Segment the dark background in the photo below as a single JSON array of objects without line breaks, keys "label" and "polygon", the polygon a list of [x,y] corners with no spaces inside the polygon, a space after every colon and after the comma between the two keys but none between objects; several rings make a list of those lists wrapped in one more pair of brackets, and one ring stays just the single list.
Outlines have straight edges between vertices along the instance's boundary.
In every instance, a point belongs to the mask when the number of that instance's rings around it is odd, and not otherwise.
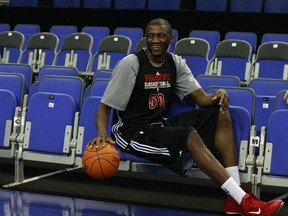
[{"label": "dark background", "polygon": [[79,32],[83,26],[91,25],[94,26],[108,26],[111,34],[116,27],[141,27],[144,29],[146,25],[151,19],[159,17],[165,18],[172,24],[172,28],[177,29],[179,33],[179,39],[189,36],[189,32],[196,29],[201,30],[216,30],[220,32],[222,40],[226,32],[230,31],[255,32],[258,37],[258,46],[263,33],[288,33],[287,23],[288,19],[288,14],[249,13],[221,12],[201,12],[193,10],[193,1],[183,0],[182,6],[180,11],[164,11],[142,10],[127,10],[105,9],[69,8],[53,8],[48,0],[42,0],[41,6],[34,8],[11,7],[5,6],[0,7],[0,23],[10,23],[11,30],[17,24],[21,23],[34,24],[39,24],[41,27],[41,31],[48,31],[52,25],[77,25]]}]

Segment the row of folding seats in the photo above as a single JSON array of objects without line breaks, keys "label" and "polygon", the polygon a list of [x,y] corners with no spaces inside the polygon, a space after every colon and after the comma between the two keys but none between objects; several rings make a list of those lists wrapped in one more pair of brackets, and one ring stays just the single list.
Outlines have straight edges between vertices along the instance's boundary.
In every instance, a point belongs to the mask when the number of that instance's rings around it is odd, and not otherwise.
[{"label": "row of folding seats", "polygon": [[[75,76],[59,76],[47,75],[40,78],[37,90],[31,94],[19,108],[21,112],[16,114],[20,122],[16,125],[21,128],[15,131],[21,132],[17,135],[13,134],[14,140],[11,133],[5,129],[5,136],[8,140],[8,144],[0,147],[6,149],[6,158],[8,150],[9,155],[16,158],[16,170],[15,174],[17,181],[22,181],[24,177],[23,163],[28,160],[63,164],[70,165],[81,165],[81,156],[87,142],[92,139],[98,133],[95,129],[95,120],[93,117],[109,80],[103,78],[95,79],[91,87],[84,90],[83,80],[79,77]],[[240,115],[243,112],[248,113],[243,109],[230,108],[240,114],[233,117],[239,119],[234,121],[236,127],[245,128],[236,132],[239,143],[239,147],[243,135],[247,140],[250,127],[250,115]],[[123,161],[121,169],[131,169],[130,163],[132,160],[134,169],[137,170],[136,166],[139,162],[147,164],[147,160],[123,153],[119,153]],[[191,109],[192,104],[187,103],[184,107],[179,100],[176,99],[170,115],[174,115],[180,111]],[[10,149],[12,140],[22,154],[11,152],[16,148]],[[14,120],[14,115],[10,115],[9,120],[11,121],[10,126],[15,124]],[[6,74],[0,78],[6,79]],[[5,123],[3,128],[8,128]],[[9,73],[10,77],[15,73]],[[13,88],[8,91],[12,92]],[[14,112],[13,108],[10,112]]]},{"label": "row of folding seats", "polygon": [[[155,10],[176,10],[187,9],[197,11],[202,11],[243,12],[254,12],[258,13],[262,12],[269,13],[287,13],[288,9],[288,4],[286,0],[220,0],[216,1],[212,0],[195,0],[195,4],[189,3],[187,7],[181,5],[185,5],[186,1],[182,0],[127,0],[81,0],[74,0],[68,1],[56,0],[51,1],[51,6],[56,7],[92,8],[120,9]],[[36,7],[40,6],[39,0],[10,0],[9,6],[15,7]]]},{"label": "row of folding seats", "polygon": [[[77,166],[81,165],[81,154],[85,148],[85,144],[96,135],[94,115],[104,90],[109,82],[109,76],[105,75],[108,79],[100,76],[94,80],[90,88],[85,88],[83,80],[75,74],[68,77],[63,73],[64,76],[52,76],[47,72],[48,66],[46,70],[39,80],[38,87],[31,95],[28,99],[24,97],[22,105],[15,99],[10,110],[10,116],[5,119],[2,123],[4,134],[2,137],[5,141],[0,151],[1,157],[16,157],[16,170],[15,174],[17,182],[24,180],[24,176],[23,163],[28,160],[55,163]],[[251,171],[247,173],[247,166],[253,166],[245,163],[247,155],[254,152],[248,152],[251,140],[256,143],[260,135],[256,134],[251,138],[251,129],[255,121],[255,91],[250,87],[239,87],[241,81],[235,77],[213,76],[209,77],[215,80],[210,80],[205,84],[204,78],[208,79],[208,75],[196,77],[202,86],[206,86],[208,91],[215,91],[215,85],[222,86],[226,85],[226,89],[231,98],[231,115],[233,123],[239,158],[241,162],[242,178],[242,182],[253,182]],[[22,89],[19,98],[23,95],[25,91],[23,86],[25,81],[20,79],[25,76],[17,73],[4,74],[0,76],[1,89],[1,92],[18,92]],[[120,169],[136,171],[143,170],[143,164],[152,164],[147,161],[128,154],[120,153],[122,161]],[[179,100],[174,100],[174,104],[171,115],[190,109],[193,105],[187,103],[183,105]],[[281,100],[283,96],[283,91],[281,91],[282,96],[276,96],[275,101],[283,103],[280,105],[287,110],[287,105]],[[22,85],[17,91],[10,87],[7,87],[8,83],[15,85],[18,83]],[[19,146],[22,153],[14,155],[15,145]],[[5,108],[8,109],[8,100],[1,96],[1,102],[5,101]],[[59,67],[58,69],[51,67],[54,70],[68,70],[67,67]],[[7,82],[7,78],[15,77],[15,82]],[[104,71],[107,73],[111,76],[111,71]],[[255,157],[259,157],[256,155],[248,155]],[[109,129],[112,123],[109,122]],[[56,74],[55,71],[50,74]],[[52,137],[51,134],[57,134]]]},{"label": "row of folding seats", "polygon": [[[264,34],[261,41],[261,44],[257,49],[256,44],[257,38],[254,32],[227,32],[224,40],[220,41],[220,34],[216,31],[212,31],[192,30],[188,36],[196,39],[191,40],[188,38],[177,40],[177,30],[173,30],[176,37],[170,47],[170,51],[185,58],[195,77],[196,76],[203,73],[217,75],[237,75],[244,83],[255,78],[261,77],[272,78],[287,78],[287,70],[285,66],[287,59],[287,34]],[[26,54],[18,58],[16,57],[22,54],[19,48],[23,42],[23,36],[17,32],[3,32],[0,36],[2,36],[3,46],[18,46],[18,50],[12,55],[6,54],[4,49],[2,57],[2,62],[6,63],[11,62],[15,62],[32,64],[33,69],[36,71],[43,65],[53,65],[75,66],[81,71],[94,71],[101,68],[110,69],[115,65],[117,61],[137,48],[139,42],[144,34],[142,28],[128,28],[120,27],[115,29],[114,35],[121,35],[129,37],[131,43],[126,39],[118,37],[116,38],[111,36],[102,47],[99,47],[101,41],[109,32],[108,27],[84,27],[81,31],[87,31],[87,35],[76,33],[77,29],[75,26],[51,26],[51,32],[55,32],[61,40],[57,40],[57,36],[52,33],[37,33],[31,36],[27,43],[31,42],[24,52]],[[121,51],[122,55],[114,61],[106,50],[117,52]],[[18,29],[24,32],[23,28],[30,26],[28,25],[17,25]],[[96,55],[92,58],[93,46],[96,51]],[[94,36],[90,37],[94,30],[98,32]],[[273,67],[267,67],[269,63],[273,63]],[[34,26],[37,31],[40,29]],[[63,47],[62,46],[65,38],[65,43]],[[177,42],[177,49],[174,48]],[[204,39],[202,42],[198,38]],[[111,49],[111,44],[115,45]],[[57,48],[59,50],[56,57]],[[235,66],[239,69],[234,70]],[[286,43],[280,43],[281,40]],[[126,44],[122,42],[126,40]],[[205,44],[206,40],[209,44]],[[272,43],[268,41],[276,41]]]},{"label": "row of folding seats", "polygon": [[[150,0],[94,0],[72,0],[68,1],[56,0],[51,0],[51,7],[64,8],[68,7],[79,8],[99,8],[104,9],[102,8],[111,9],[140,9],[145,10],[143,9],[154,10],[181,10],[181,0],[156,0],[158,1]],[[40,6],[39,0],[10,0],[9,6],[14,7],[36,7]]]},{"label": "row of folding seats", "polygon": [[288,11],[288,2],[285,0],[252,0],[254,1],[248,0],[220,0],[216,1],[210,0],[196,0],[195,5],[195,10],[198,11],[209,11],[236,12],[247,12],[262,13],[260,12],[267,13],[287,13]]}]

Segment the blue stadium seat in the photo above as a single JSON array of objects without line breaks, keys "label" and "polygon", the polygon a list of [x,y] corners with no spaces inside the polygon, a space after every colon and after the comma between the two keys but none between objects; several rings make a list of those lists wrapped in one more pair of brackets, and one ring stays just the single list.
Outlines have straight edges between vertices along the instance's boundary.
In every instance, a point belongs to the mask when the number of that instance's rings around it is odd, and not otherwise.
[{"label": "blue stadium seat", "polygon": [[1,63],[18,63],[21,58],[25,37],[21,32],[15,31],[7,31],[0,33],[0,39],[1,59]]},{"label": "blue stadium seat", "polygon": [[208,58],[210,61],[212,59],[215,53],[215,50],[217,45],[220,41],[220,32],[212,30],[191,30],[189,34],[189,37],[201,38],[207,41],[208,41],[209,45],[210,45],[210,49],[209,53]]},{"label": "blue stadium seat", "polygon": [[80,0],[67,0],[69,1],[65,0],[67,1],[63,0],[65,1],[61,0],[53,0],[53,7],[57,7],[62,8],[72,7],[79,8],[80,6]]},{"label": "blue stadium seat", "polygon": [[65,38],[63,42],[60,50],[56,56],[55,60],[54,65],[61,66],[71,67],[75,67],[81,72],[87,72],[90,66],[90,64],[92,57],[92,51],[91,53],[93,42],[93,37],[89,34],[82,32],[80,33],[73,33],[69,35]]},{"label": "blue stadium seat", "polygon": [[147,0],[147,5],[146,9],[151,10],[180,10],[181,6],[181,0]]},{"label": "blue stadium seat", "polygon": [[82,32],[89,34],[93,37],[93,44],[91,52],[92,52],[92,55],[95,55],[98,49],[100,41],[105,37],[110,35],[110,31],[109,27],[105,26],[84,26],[81,31]]},{"label": "blue stadium seat", "polygon": [[283,79],[287,79],[288,77],[288,43],[284,42],[280,42],[272,41],[271,42],[267,42],[260,45],[257,51],[255,60],[252,65],[250,77],[250,80],[257,78],[268,78]]},{"label": "blue stadium seat", "polygon": [[83,0],[83,8],[104,8],[108,9],[112,8],[112,2],[113,4],[112,0]]},{"label": "blue stadium seat", "polygon": [[143,34],[143,29],[138,27],[117,27],[114,31],[114,35],[123,35],[129,37],[131,41],[131,52],[133,52],[135,51],[137,42],[142,38],[144,33]]},{"label": "blue stadium seat", "polygon": [[24,81],[25,87],[24,94],[28,94],[29,92],[30,87],[32,83],[33,73],[31,66],[26,64],[0,64],[0,72],[11,73],[18,73],[23,75],[24,77]]},{"label": "blue stadium seat", "polygon": [[[0,89],[0,114],[1,112],[0,119],[0,158],[10,158],[14,157],[15,150],[16,148],[15,144],[16,142],[11,141],[10,137],[15,129],[13,131],[13,128],[15,128],[14,121],[16,120],[16,116],[13,116],[16,114],[17,100],[15,96],[12,91],[6,89],[2,89],[2,86]],[[21,112],[21,108],[18,112],[19,113]],[[1,74],[0,76],[0,81],[1,79]]]},{"label": "blue stadium seat", "polygon": [[275,42],[286,42],[287,44],[288,40],[288,34],[278,33],[265,33],[264,35],[263,33],[261,40],[261,44],[268,42],[274,41]]},{"label": "blue stadium seat", "polygon": [[10,0],[9,2],[9,6],[14,7],[38,7],[38,3],[39,5],[38,1],[40,0]]},{"label": "blue stadium seat", "polygon": [[146,9],[146,0],[114,0],[114,4],[113,8],[116,9]]},{"label": "blue stadium seat", "polygon": [[195,78],[196,77],[201,74],[205,74],[209,62],[208,57],[210,46],[208,42],[206,40],[198,38],[193,38],[189,37],[191,38],[184,38],[178,41],[175,46],[174,50],[174,54],[181,56],[182,58],[186,60],[186,63],[190,69]]},{"label": "blue stadium seat", "polygon": [[126,56],[130,53],[132,43],[128,36],[120,35],[111,35],[106,37],[101,40],[97,53],[93,56],[91,67],[89,71],[91,72],[95,72],[96,70],[103,69],[113,69],[117,62]]},{"label": "blue stadium seat", "polygon": [[216,0],[218,1],[212,0],[196,0],[195,5],[195,10],[198,11],[226,11],[228,6],[228,0]]},{"label": "blue stadium seat", "polygon": [[22,74],[16,73],[10,73],[0,72],[0,89],[3,89],[11,91],[14,95],[16,99],[17,103],[17,106],[22,107],[23,103],[24,96],[25,90],[25,78]]},{"label": "blue stadium seat", "polygon": [[264,3],[264,5],[263,12],[268,13],[281,13],[283,14],[288,13],[288,2],[285,0],[265,0]]},{"label": "blue stadium seat", "polygon": [[259,78],[251,80],[248,86],[254,90],[256,94],[255,116],[255,124],[257,129],[257,133],[260,134],[261,128],[262,126],[267,127],[268,122],[269,118],[273,112],[276,100],[276,97],[279,92],[283,90],[288,89],[288,80],[278,79]]},{"label": "blue stadium seat", "polygon": [[249,12],[258,13],[262,12],[263,2],[265,1],[261,0],[230,0],[230,4],[229,11],[234,12],[245,12],[245,13]]},{"label": "blue stadium seat", "polygon": [[24,36],[25,38],[24,43],[22,49],[25,50],[27,46],[29,40],[31,36],[37,33],[41,32],[41,28],[39,24],[25,24],[19,23],[14,26],[14,31],[16,31],[21,32]]},{"label": "blue stadium seat", "polygon": [[58,37],[55,34],[47,32],[43,32],[45,33],[37,33],[31,36],[31,37],[28,42],[27,47],[23,52],[21,58],[19,62],[23,64],[30,64],[34,73],[38,73],[40,69],[44,66],[49,65],[53,65],[56,55],[56,51],[59,41]]},{"label": "blue stadium seat", "polygon": [[50,28],[49,32],[54,34],[58,36],[59,40],[58,46],[56,51],[59,52],[62,46],[62,44],[64,40],[68,35],[78,32],[78,30],[76,26],[72,25],[52,25]]},{"label": "blue stadium seat", "polygon": [[220,88],[224,88],[227,92],[229,96],[230,100],[230,105],[233,106],[237,106],[245,108],[249,113],[251,117],[251,124],[254,124],[255,114],[255,110],[256,96],[255,92],[252,88],[246,87],[240,87],[220,86],[211,86],[206,89],[206,91],[209,93],[214,93]]},{"label": "blue stadium seat", "polygon": [[219,76],[209,75],[201,74],[196,77],[197,80],[204,90],[211,86],[229,86],[240,87],[241,85],[241,80],[236,76],[228,76],[223,75]]},{"label": "blue stadium seat", "polygon": [[245,83],[249,81],[250,77],[251,60],[251,55],[252,49],[249,43],[243,40],[227,39],[228,40],[223,40],[216,45],[215,54],[213,58],[209,63],[209,70],[207,74],[212,75],[226,75],[235,76],[239,77],[241,81]]},{"label": "blue stadium seat", "polygon": [[10,24],[6,23],[0,23],[0,33],[1,33],[5,31],[10,31]]},{"label": "blue stadium seat", "polygon": [[284,96],[286,92],[288,89],[283,90],[279,91],[277,95],[276,96],[274,108],[274,112],[275,110],[284,109],[288,109],[288,105],[284,99]]},{"label": "blue stadium seat", "polygon": [[110,79],[112,76],[112,70],[98,70],[94,73],[93,78],[93,80],[95,80],[99,78],[106,78]]},{"label": "blue stadium seat", "polygon": [[[25,123],[25,129],[23,136],[23,142],[19,141],[19,147],[18,151],[21,152],[16,159],[15,164],[15,182],[18,183],[25,180],[24,167],[26,161],[33,161],[38,164],[40,162],[65,165],[69,168],[75,163],[75,147],[72,142],[73,134],[73,126],[75,123],[77,107],[76,103],[72,97],[67,94],[48,92],[36,92],[31,98],[28,104],[27,117]],[[67,171],[64,168],[62,172]]]},{"label": "blue stadium seat", "polygon": [[240,32],[230,31],[226,33],[224,37],[224,40],[229,39],[235,39],[247,41],[251,46],[252,50],[251,51],[251,62],[253,62],[255,58],[257,47],[257,34],[254,32]]},{"label": "blue stadium seat", "polygon": [[46,75],[39,80],[39,85],[38,92],[47,92],[56,93],[67,94],[71,97],[72,97],[76,105],[77,111],[81,109],[83,97],[84,86],[84,82],[82,78],[73,76],[64,76]]},{"label": "blue stadium seat", "polygon": [[259,152],[263,152],[259,157],[261,163],[257,163],[257,177],[256,175],[257,182],[256,182],[259,195],[262,186],[268,186],[287,187],[288,183],[288,171],[287,166],[288,162],[287,157],[287,142],[288,110],[283,109],[274,111],[272,115],[270,116],[266,132],[266,139],[264,143],[259,151]]}]

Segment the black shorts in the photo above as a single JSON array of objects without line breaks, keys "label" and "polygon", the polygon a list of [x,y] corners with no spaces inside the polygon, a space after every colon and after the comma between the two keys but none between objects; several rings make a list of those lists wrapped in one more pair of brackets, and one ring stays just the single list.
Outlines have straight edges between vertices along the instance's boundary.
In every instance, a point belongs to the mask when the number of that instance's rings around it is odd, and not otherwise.
[{"label": "black shorts", "polygon": [[[151,160],[164,166],[169,168],[175,172],[181,175],[183,174],[183,162],[186,151],[187,142],[188,136],[192,130],[196,130],[209,150],[217,157],[217,153],[214,146],[215,133],[219,112],[219,106],[213,107],[197,109],[182,113],[179,115],[162,122],[148,125],[141,125],[121,132],[121,139],[127,143],[126,147],[120,146],[123,151]],[[119,133],[118,136],[118,141],[119,139]],[[118,144],[117,138],[116,141]]]}]

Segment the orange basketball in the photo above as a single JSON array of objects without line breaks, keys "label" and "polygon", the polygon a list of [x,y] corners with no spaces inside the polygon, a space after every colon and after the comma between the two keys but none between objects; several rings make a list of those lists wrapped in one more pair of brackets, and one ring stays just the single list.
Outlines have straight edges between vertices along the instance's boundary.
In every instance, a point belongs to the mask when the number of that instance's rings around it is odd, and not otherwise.
[{"label": "orange basketball", "polygon": [[106,144],[103,148],[101,144],[96,150],[96,146],[94,144],[93,148],[86,148],[82,156],[82,165],[87,174],[93,178],[98,179],[106,179],[111,177],[116,174],[117,171],[120,163],[120,157],[118,152],[114,146],[110,144]]}]

